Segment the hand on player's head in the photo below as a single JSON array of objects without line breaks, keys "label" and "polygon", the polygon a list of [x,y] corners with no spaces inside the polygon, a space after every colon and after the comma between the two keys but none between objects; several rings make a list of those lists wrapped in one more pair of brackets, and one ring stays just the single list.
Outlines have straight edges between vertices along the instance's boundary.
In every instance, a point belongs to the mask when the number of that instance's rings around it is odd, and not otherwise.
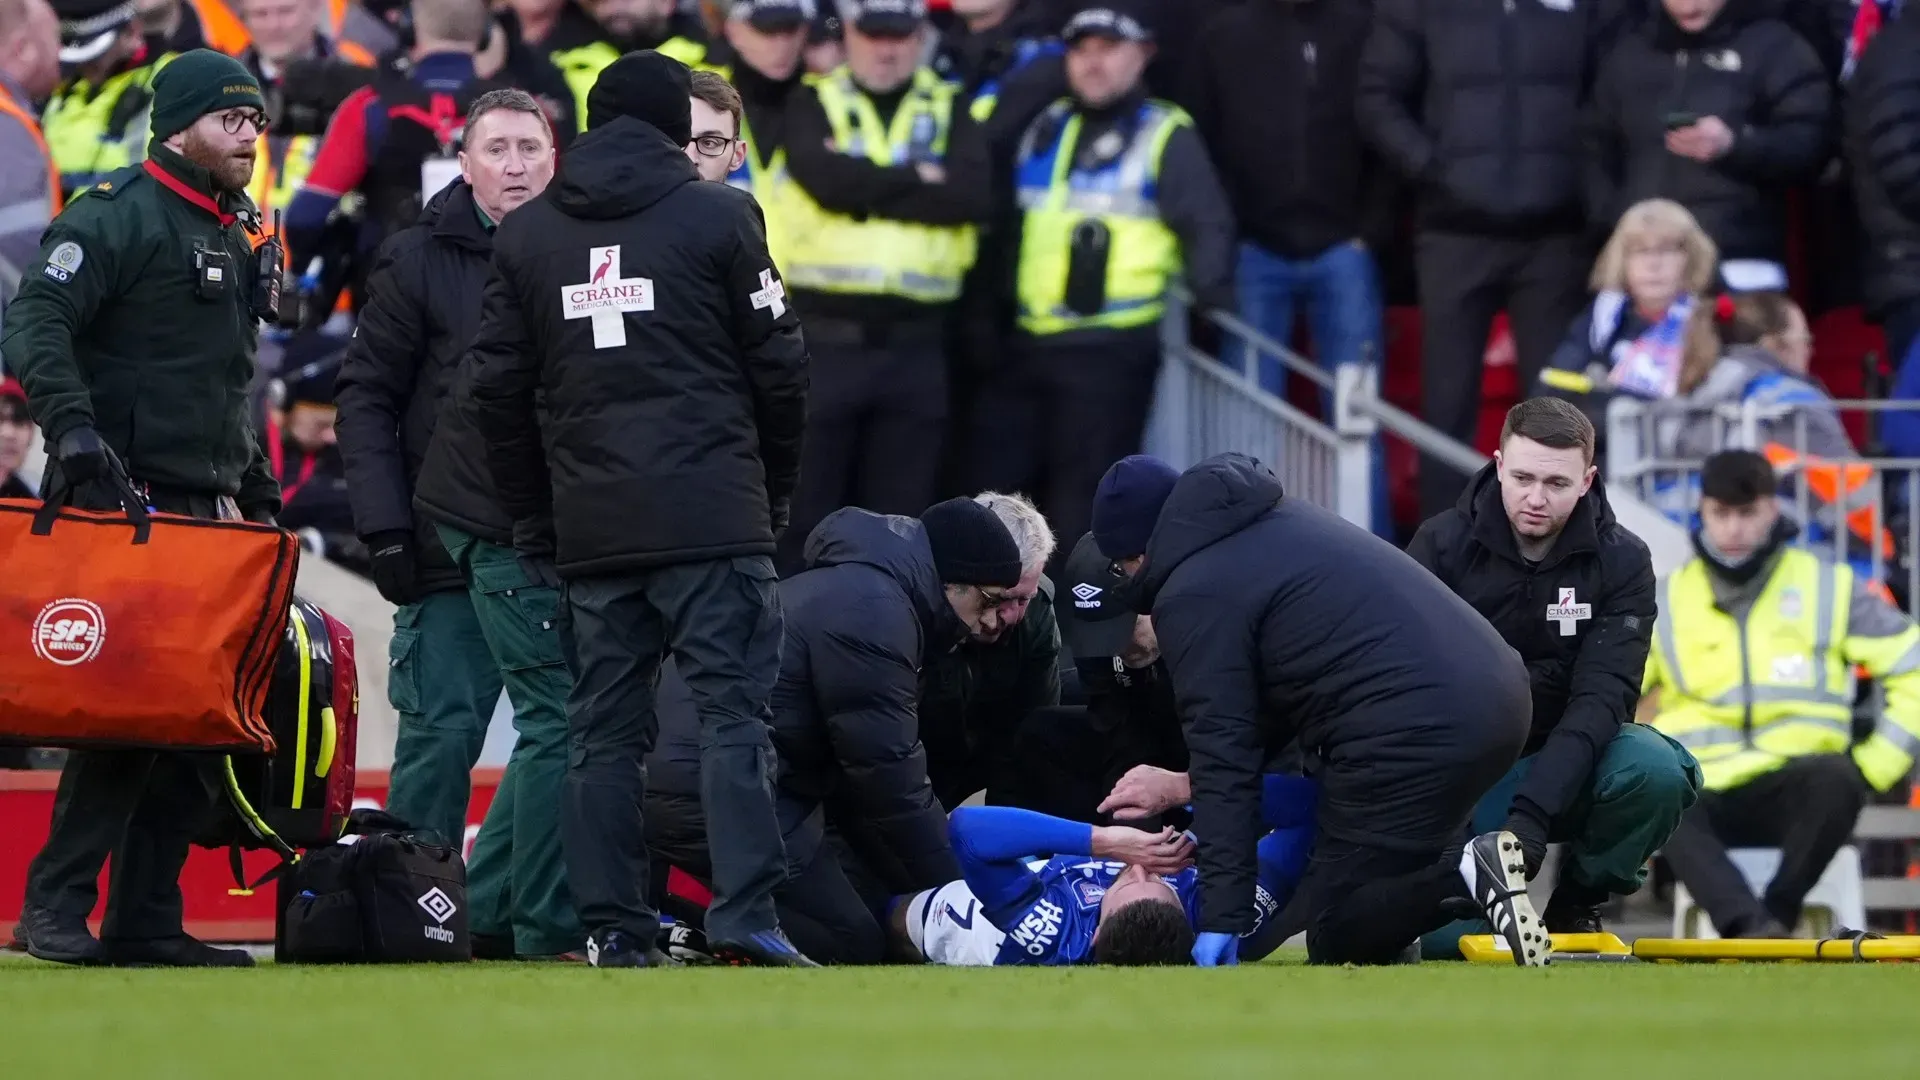
[{"label": "hand on player's head", "polygon": [[1186,802],[1191,795],[1187,775],[1148,765],[1139,765],[1129,770],[1116,784],[1113,790],[1097,808],[1097,812],[1122,820],[1150,817],[1162,813]]},{"label": "hand on player's head", "polygon": [[1194,845],[1191,838],[1169,827],[1156,832],[1150,832],[1128,826],[1099,827],[1096,834],[1095,854],[1102,858],[1125,863],[1150,875],[1171,875],[1185,869],[1193,863]]}]

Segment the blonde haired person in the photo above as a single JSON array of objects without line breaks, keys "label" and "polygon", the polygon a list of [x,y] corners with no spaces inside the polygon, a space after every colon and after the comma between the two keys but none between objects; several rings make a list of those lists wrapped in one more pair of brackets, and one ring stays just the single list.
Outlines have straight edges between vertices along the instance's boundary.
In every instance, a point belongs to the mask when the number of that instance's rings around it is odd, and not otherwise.
[{"label": "blonde haired person", "polygon": [[1719,255],[1714,244],[1687,209],[1668,199],[1650,199],[1632,206],[1622,216],[1595,265],[1590,282],[1596,298],[1578,318],[1541,377],[1541,391],[1571,398],[1584,406],[1600,428],[1605,396],[1616,391],[1654,399],[1672,397],[1678,390],[1687,325],[1699,301],[1712,287]]}]

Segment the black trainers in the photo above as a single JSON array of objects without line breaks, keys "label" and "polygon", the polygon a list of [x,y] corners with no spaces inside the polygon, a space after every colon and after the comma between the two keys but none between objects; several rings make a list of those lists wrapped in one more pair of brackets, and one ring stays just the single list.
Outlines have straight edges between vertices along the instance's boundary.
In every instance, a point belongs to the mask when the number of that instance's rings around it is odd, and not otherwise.
[{"label": "black trainers", "polygon": [[804,955],[790,942],[782,930],[776,928],[771,930],[756,932],[742,942],[712,942],[712,953],[719,962],[734,966],[754,966],[816,968],[821,966]]},{"label": "black trainers", "polygon": [[494,934],[472,933],[470,937],[472,959],[478,961],[508,961],[516,958],[514,942],[511,934],[499,935]]},{"label": "black trainers", "polygon": [[254,958],[245,950],[215,948],[185,934],[174,937],[149,940],[111,940],[102,943],[102,954],[108,964],[125,967],[220,967],[247,968],[255,966]]},{"label": "black trainers", "polygon": [[101,946],[89,931],[84,918],[65,915],[43,907],[28,904],[23,909],[14,934],[29,955],[42,960],[64,964],[87,965],[99,963],[101,959]]},{"label": "black trainers", "polygon": [[1595,900],[1589,891],[1563,878],[1541,916],[1548,934],[1596,934],[1605,932],[1599,906],[1606,900]]},{"label": "black trainers", "polygon": [[642,948],[633,936],[621,930],[599,930],[590,935],[587,943],[586,960],[589,965],[598,968],[645,968],[681,966],[657,948]]},{"label": "black trainers", "polygon": [[686,924],[677,922],[662,927],[659,940],[659,948],[671,958],[688,966],[705,966],[719,963],[703,930]]},{"label": "black trainers", "polygon": [[1460,871],[1470,894],[1480,906],[1495,932],[1507,942],[1517,967],[1547,966],[1552,960],[1551,942],[1527,896],[1525,864],[1520,843],[1511,832],[1498,831],[1480,835],[1469,842],[1462,856]]}]

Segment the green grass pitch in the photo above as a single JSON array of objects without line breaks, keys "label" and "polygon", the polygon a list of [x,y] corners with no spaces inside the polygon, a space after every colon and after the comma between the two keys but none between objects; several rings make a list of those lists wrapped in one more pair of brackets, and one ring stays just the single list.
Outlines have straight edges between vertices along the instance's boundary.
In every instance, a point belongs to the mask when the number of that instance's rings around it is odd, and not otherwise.
[{"label": "green grass pitch", "polygon": [[239,971],[80,970],[15,959],[0,961],[0,1078],[399,1079],[409,1080],[752,1077],[1007,1080],[1098,1077],[1472,1078],[1476,1080],[1683,1077],[1893,1078],[1920,1074],[1920,965],[1564,966],[1545,971],[1443,964],[1376,970],[1322,969],[1271,963],[1226,970],[843,969],[812,972],[715,970],[601,972],[579,967],[495,964],[431,968],[273,968]]}]

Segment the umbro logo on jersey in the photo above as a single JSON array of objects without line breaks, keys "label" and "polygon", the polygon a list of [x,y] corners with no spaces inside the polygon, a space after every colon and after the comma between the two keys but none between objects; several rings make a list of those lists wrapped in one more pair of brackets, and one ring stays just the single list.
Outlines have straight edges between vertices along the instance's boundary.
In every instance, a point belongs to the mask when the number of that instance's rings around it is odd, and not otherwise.
[{"label": "umbro logo on jersey", "polygon": [[1100,587],[1084,582],[1075,585],[1071,591],[1075,598],[1075,607],[1082,609],[1099,609],[1102,605],[1098,598],[1104,590]]}]

